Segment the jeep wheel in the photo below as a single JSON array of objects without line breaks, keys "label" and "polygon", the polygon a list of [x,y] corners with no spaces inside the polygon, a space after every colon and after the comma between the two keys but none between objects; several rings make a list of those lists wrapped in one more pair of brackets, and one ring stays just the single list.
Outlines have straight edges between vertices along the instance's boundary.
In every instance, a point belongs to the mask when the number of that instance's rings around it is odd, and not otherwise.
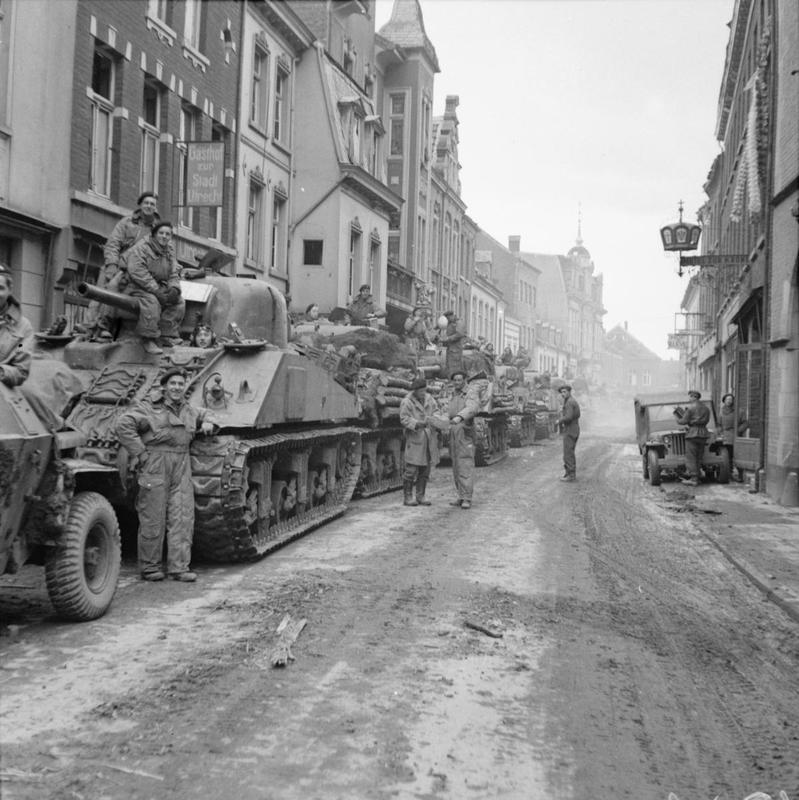
[{"label": "jeep wheel", "polygon": [[717,481],[722,484],[727,484],[730,482],[731,468],[729,455],[729,451],[724,447],[721,452],[721,461],[718,467],[717,474]]},{"label": "jeep wheel", "polygon": [[648,472],[649,481],[652,486],[658,486],[661,482],[661,472],[658,455],[657,451],[652,449],[647,452]]},{"label": "jeep wheel", "polygon": [[121,541],[117,517],[110,503],[101,495],[95,492],[83,492],[75,495],[70,505],[69,516],[60,541],[48,558],[46,565],[46,583],[50,599],[60,617],[74,621],[88,621],[102,616],[109,606],[116,591],[121,561]]}]

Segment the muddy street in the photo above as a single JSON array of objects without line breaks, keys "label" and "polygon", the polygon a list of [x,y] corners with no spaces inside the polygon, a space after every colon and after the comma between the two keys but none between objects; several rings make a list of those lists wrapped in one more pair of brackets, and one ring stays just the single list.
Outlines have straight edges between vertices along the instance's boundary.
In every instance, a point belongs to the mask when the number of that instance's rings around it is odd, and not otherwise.
[{"label": "muddy street", "polygon": [[[562,484],[559,441],[513,450],[504,462],[478,471],[473,509],[451,509],[451,471],[443,464],[432,478],[430,508],[403,508],[399,492],[355,503],[345,516],[255,564],[239,567],[198,566],[198,584],[146,584],[136,579],[135,563],[125,562],[123,581],[108,615],[95,622],[69,626],[54,620],[34,571],[0,595],[10,634],[0,639],[2,710],[2,797],[7,798],[223,798],[297,800],[340,798],[668,798],[743,798],[756,790],[799,798],[799,640],[796,624],[734,569],[702,534],[710,519],[684,511],[687,496],[672,483],[655,488],[642,481],[637,450],[624,435],[591,436],[590,427],[578,444],[578,482]],[[271,665],[284,616],[304,622],[284,668]]]}]

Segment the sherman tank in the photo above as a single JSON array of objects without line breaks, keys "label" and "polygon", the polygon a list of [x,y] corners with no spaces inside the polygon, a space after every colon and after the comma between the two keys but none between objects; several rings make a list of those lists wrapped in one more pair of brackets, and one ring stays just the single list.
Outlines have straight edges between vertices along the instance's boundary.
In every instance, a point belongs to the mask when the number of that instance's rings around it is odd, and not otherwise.
[{"label": "sherman tank", "polygon": [[397,336],[384,330],[366,325],[341,325],[322,321],[297,325],[294,347],[308,357],[334,371],[339,382],[357,395],[362,426],[360,469],[354,492],[355,498],[368,497],[400,488],[402,484],[403,458],[403,430],[399,422],[399,404],[409,390],[417,368],[415,355]]},{"label": "sherman tank", "polygon": [[196,514],[194,552],[206,560],[225,562],[253,560],[345,512],[359,478],[365,429],[357,396],[343,384],[334,366],[303,353],[288,343],[289,323],[284,297],[263,281],[212,275],[201,280],[180,282],[187,309],[181,331],[187,338],[199,320],[213,329],[217,344],[206,349],[180,344],[159,354],[147,354],[133,331],[139,306],[130,297],[82,283],[79,293],[117,309],[120,330],[115,341],[108,343],[74,340],[64,346],[59,356],[72,369],[92,377],[67,420],[67,425],[87,439],[75,452],[82,461],[116,469],[118,480],[115,502],[130,506],[133,501],[133,482],[127,473],[126,450],[121,449],[114,429],[121,412],[159,388],[159,378],[168,367],[181,366],[188,375],[186,398],[191,404],[209,409],[216,427],[214,436],[195,438],[191,453]]}]

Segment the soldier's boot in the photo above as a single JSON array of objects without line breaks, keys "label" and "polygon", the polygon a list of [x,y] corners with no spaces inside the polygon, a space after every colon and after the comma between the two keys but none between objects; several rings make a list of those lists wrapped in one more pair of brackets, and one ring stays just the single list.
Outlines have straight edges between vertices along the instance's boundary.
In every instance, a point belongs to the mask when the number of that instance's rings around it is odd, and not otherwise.
[{"label": "soldier's boot", "polygon": [[414,498],[413,494],[414,486],[414,481],[405,479],[403,483],[404,499],[404,506],[418,506],[418,502]]},{"label": "soldier's boot", "polygon": [[423,506],[429,506],[433,504],[431,502],[425,498],[427,482],[427,478],[418,478],[416,482],[416,500],[418,505]]}]

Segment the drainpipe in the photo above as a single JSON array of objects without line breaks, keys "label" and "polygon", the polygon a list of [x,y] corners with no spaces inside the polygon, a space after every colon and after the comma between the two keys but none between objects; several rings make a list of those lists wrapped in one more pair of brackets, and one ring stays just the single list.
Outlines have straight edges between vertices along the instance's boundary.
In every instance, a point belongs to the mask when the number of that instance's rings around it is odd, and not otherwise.
[{"label": "drainpipe", "polygon": [[763,253],[765,261],[763,299],[763,317],[762,344],[763,378],[761,385],[761,406],[763,410],[763,425],[760,441],[760,466],[757,485],[758,491],[764,491],[763,479],[766,475],[767,438],[769,427],[769,415],[768,411],[770,366],[771,304],[770,292],[772,263],[772,249],[771,244],[773,213],[772,200],[774,188],[774,148],[776,136],[776,127],[775,123],[777,86],[778,77],[776,63],[778,40],[778,10],[776,7],[772,13],[770,54],[768,76],[770,89],[769,96],[769,139],[767,151],[766,176],[764,191],[764,219],[765,236]]},{"label": "drainpipe", "polygon": [[[233,247],[236,251],[238,261],[239,252],[238,203],[239,180],[240,174],[241,135],[242,83],[243,61],[245,42],[245,22],[248,11],[248,0],[243,0],[241,7],[238,62],[237,72],[236,105],[235,118],[236,122],[235,149],[233,162],[234,170],[233,195]],[[235,267],[235,274],[238,274],[238,262]]]},{"label": "drainpipe", "polygon": [[[297,76],[297,71],[300,58],[294,56],[293,61],[293,69],[289,127],[291,147],[288,178],[289,182],[288,189],[287,220],[292,220],[295,177],[295,169],[294,165],[296,140],[295,135],[295,117],[296,107],[295,103]],[[285,297],[291,297],[291,254],[292,234],[297,224],[287,227],[286,252],[286,286]]]}]

